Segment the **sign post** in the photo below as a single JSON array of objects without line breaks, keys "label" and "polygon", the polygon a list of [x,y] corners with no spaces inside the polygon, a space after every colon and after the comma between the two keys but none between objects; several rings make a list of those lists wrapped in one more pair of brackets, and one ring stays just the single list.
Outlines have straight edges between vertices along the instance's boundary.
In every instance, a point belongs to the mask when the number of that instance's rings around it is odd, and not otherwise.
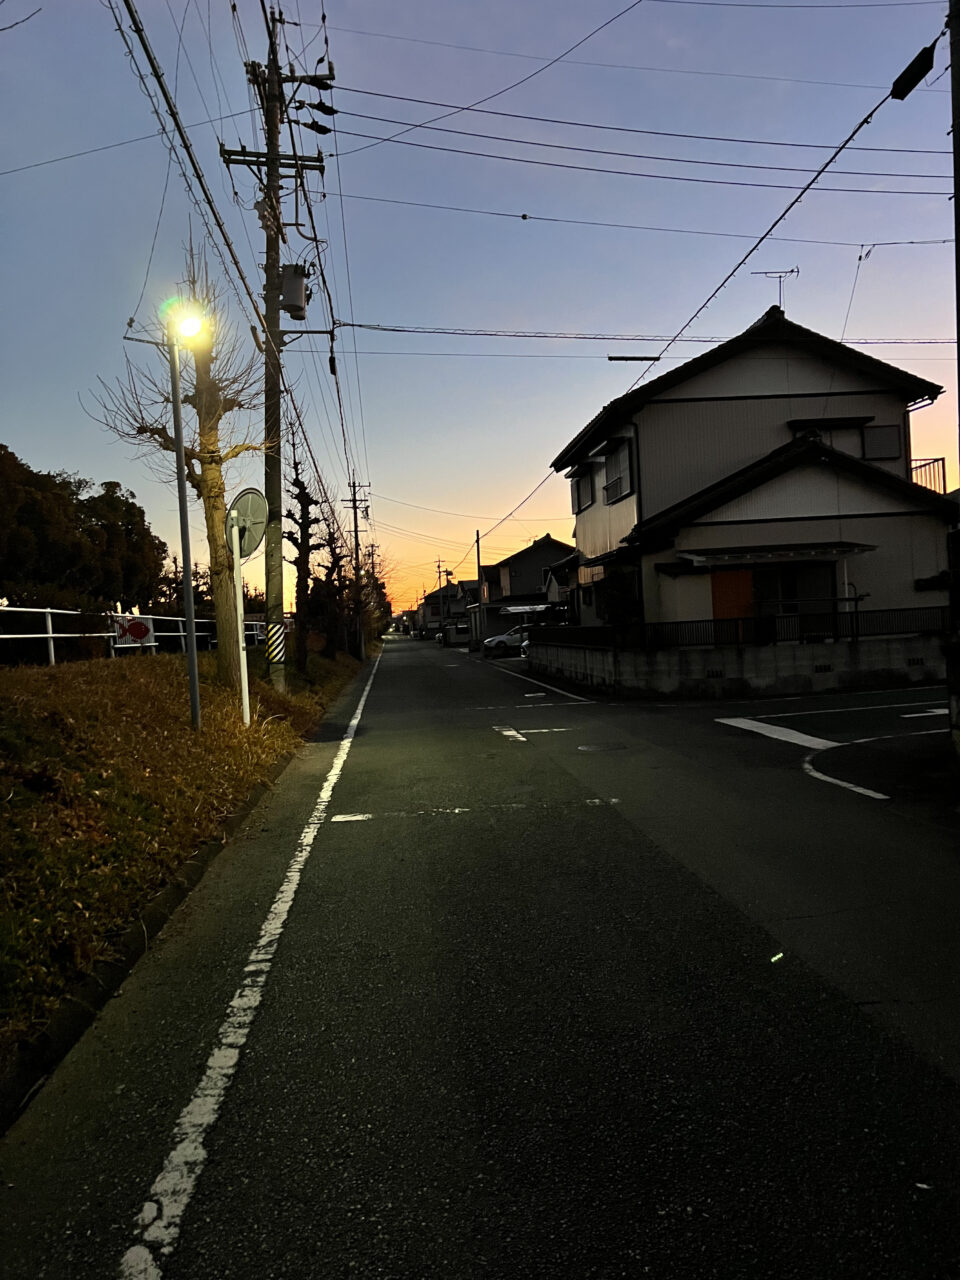
[{"label": "sign post", "polygon": [[243,724],[248,727],[250,723],[248,676],[245,637],[245,625],[241,560],[249,557],[259,546],[263,539],[267,521],[267,503],[263,495],[256,489],[245,489],[230,504],[227,525],[234,564],[234,581],[237,617]]}]

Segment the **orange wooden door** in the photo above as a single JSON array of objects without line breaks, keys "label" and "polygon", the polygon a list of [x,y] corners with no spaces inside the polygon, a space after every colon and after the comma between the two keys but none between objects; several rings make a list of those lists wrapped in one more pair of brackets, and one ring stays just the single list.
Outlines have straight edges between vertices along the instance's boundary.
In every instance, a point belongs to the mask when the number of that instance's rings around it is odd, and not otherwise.
[{"label": "orange wooden door", "polygon": [[753,617],[754,611],[753,571],[748,569],[714,571],[711,575],[713,614],[714,619],[723,619]]}]

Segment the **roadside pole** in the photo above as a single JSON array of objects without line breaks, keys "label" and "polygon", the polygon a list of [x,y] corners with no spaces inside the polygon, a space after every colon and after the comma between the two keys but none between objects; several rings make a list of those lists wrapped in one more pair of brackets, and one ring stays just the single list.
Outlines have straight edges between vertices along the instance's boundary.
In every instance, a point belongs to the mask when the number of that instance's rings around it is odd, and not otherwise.
[{"label": "roadside pole", "polygon": [[[956,337],[960,338],[960,0],[950,0],[947,19],[950,65],[953,181],[955,317]],[[950,636],[944,647],[950,711],[949,719],[955,752],[960,756],[960,529],[956,525],[948,535],[951,619]],[[957,396],[958,448],[960,448],[960,343],[957,347]]]},{"label": "roadside pole", "polygon": [[478,643],[480,652],[483,653],[484,629],[484,621],[483,580],[482,574],[480,544],[480,531],[476,530],[477,577],[478,591],[477,597],[478,609]]},{"label": "roadside pole", "polygon": [[238,630],[242,710],[243,724],[249,728],[250,722],[250,713],[247,659],[245,641],[245,624],[240,546],[239,515],[235,510],[231,510],[228,517],[231,531],[231,546],[234,562],[234,580]]}]

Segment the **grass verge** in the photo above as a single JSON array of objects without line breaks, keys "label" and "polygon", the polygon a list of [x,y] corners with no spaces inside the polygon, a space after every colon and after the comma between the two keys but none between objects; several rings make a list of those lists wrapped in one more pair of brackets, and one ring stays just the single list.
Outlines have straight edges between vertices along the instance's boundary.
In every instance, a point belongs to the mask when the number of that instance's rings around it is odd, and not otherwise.
[{"label": "grass verge", "polygon": [[356,673],[360,664],[345,655],[332,662],[313,657],[310,678],[288,677],[288,693],[280,695],[251,668],[251,726],[243,728],[238,696],[214,683],[212,655],[201,655],[201,732],[191,731],[185,667],[182,657],[161,655],[74,663],[50,668],[0,669],[0,1073],[38,1035],[65,994],[100,961],[115,961],[119,941],[159,892],[177,882],[185,862],[204,844],[225,839],[225,824],[322,718],[326,709]]}]

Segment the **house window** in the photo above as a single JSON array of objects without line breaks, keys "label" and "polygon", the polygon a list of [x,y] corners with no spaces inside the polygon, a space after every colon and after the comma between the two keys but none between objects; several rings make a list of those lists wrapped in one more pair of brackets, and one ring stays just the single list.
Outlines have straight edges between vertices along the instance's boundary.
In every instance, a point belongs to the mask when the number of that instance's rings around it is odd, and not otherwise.
[{"label": "house window", "polygon": [[622,440],[615,447],[605,458],[604,504],[610,505],[632,492],[629,440]]},{"label": "house window", "polygon": [[573,514],[578,514],[592,504],[594,500],[593,477],[592,468],[574,477],[571,482],[571,498]]},{"label": "house window", "polygon": [[863,459],[872,461],[900,459],[901,455],[901,434],[899,425],[863,426]]}]

